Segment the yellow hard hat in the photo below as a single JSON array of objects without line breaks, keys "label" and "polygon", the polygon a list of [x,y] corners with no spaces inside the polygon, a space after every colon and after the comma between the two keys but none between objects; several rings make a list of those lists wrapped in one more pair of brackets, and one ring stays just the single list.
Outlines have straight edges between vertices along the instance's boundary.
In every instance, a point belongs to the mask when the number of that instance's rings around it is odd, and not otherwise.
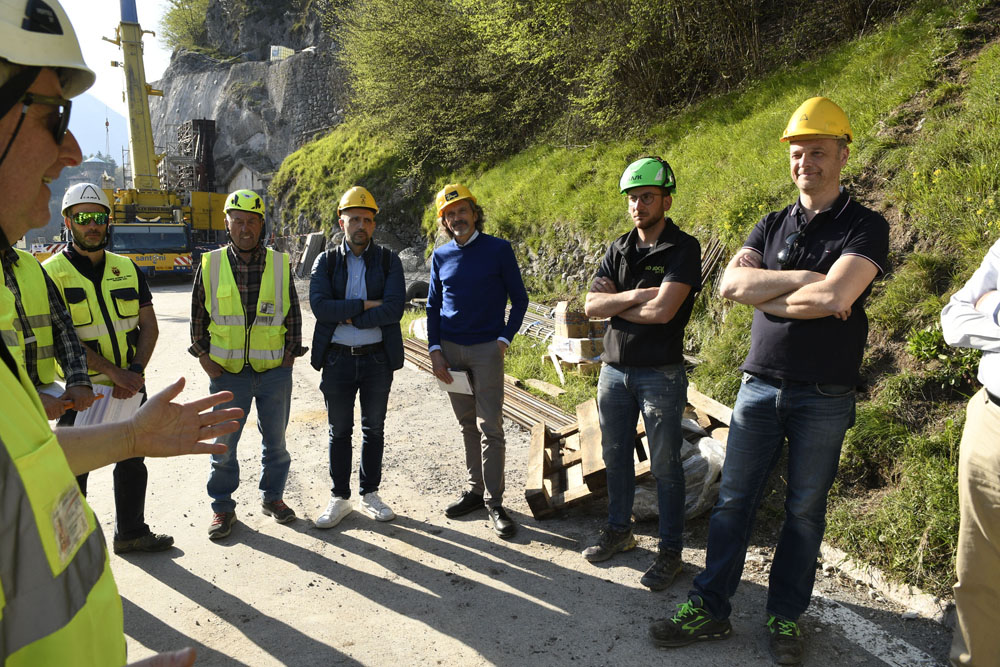
[{"label": "yellow hard hat", "polygon": [[377,214],[379,210],[374,198],[368,190],[361,186],[353,186],[344,193],[340,200],[337,210],[338,217],[344,209],[357,207],[371,210]]},{"label": "yellow hard hat", "polygon": [[476,199],[468,188],[461,184],[447,184],[436,196],[435,201],[438,217],[440,217],[444,208],[451,203],[464,199],[470,200],[474,204],[478,203]]},{"label": "yellow hard hat", "polygon": [[844,139],[848,142],[852,142],[853,134],[847,116],[841,108],[829,99],[824,97],[814,97],[807,100],[799,106],[790,118],[781,141],[787,141],[798,138],[809,138],[813,139],[824,138]]},{"label": "yellow hard hat", "polygon": [[224,209],[225,213],[231,210],[240,210],[259,214],[263,217],[265,213],[265,209],[263,200],[261,196],[251,190],[242,189],[233,192],[228,195]]}]

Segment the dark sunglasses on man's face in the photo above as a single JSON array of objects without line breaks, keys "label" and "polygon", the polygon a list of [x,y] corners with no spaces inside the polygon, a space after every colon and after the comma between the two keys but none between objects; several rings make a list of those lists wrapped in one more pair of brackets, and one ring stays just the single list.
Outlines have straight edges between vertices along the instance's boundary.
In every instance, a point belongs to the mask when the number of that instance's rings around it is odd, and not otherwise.
[{"label": "dark sunglasses on man's face", "polygon": [[72,215],[72,219],[77,225],[86,226],[92,223],[98,226],[103,226],[108,224],[109,218],[109,214],[105,212],[80,212]]},{"label": "dark sunglasses on man's face", "polygon": [[28,107],[34,104],[49,105],[56,108],[48,117],[48,128],[57,144],[61,144],[68,128],[72,103],[66,98],[41,95],[34,93],[25,93],[21,99],[25,113]]}]

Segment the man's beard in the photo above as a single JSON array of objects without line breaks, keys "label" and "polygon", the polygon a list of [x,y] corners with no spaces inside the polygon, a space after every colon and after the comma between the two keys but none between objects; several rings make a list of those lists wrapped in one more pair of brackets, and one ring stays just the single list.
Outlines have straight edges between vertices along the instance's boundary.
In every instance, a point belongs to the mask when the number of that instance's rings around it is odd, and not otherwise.
[{"label": "man's beard", "polygon": [[107,233],[104,234],[99,242],[95,244],[89,244],[85,239],[84,235],[74,229],[73,232],[74,243],[82,249],[86,251],[94,251],[102,249],[106,246],[108,238]]}]

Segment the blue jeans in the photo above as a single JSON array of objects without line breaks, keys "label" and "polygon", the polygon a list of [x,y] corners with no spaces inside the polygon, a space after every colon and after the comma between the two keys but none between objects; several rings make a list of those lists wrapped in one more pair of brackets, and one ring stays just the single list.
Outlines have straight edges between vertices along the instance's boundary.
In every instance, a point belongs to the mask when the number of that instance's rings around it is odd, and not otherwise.
[{"label": "blue jeans", "polygon": [[730,617],[730,600],[740,581],[755,516],[769,476],[780,457],[786,437],[788,444],[788,463],[784,521],[770,571],[767,613],[789,620],[797,620],[809,604],[815,576],[816,560],[824,533],[827,495],[836,475],[844,435],[855,421],[855,388],[841,385],[822,385],[766,379],[745,373],[733,412],[719,495],[710,520],[705,570],[695,578],[692,594],[702,596],[708,611],[719,620]]},{"label": "blue jeans", "polygon": [[650,467],[657,484],[660,549],[682,550],[685,507],[685,482],[680,456],[682,442],[681,421],[686,400],[687,380],[682,363],[666,367],[641,367],[604,364],[600,372],[597,397],[602,439],[602,450],[606,471],[609,502],[609,523],[616,531],[630,528],[635,489],[634,444],[639,413],[642,412],[650,451]]},{"label": "blue jeans", "polygon": [[245,414],[239,421],[239,430],[220,437],[216,441],[227,445],[228,449],[224,454],[211,456],[211,469],[207,486],[208,495],[213,499],[212,508],[214,512],[232,512],[236,507],[231,495],[239,486],[239,469],[237,446],[253,400],[256,404],[258,418],[257,426],[262,438],[262,467],[259,485],[264,502],[270,502],[282,498],[290,464],[290,457],[286,449],[285,432],[289,420],[292,383],[292,368],[281,367],[258,373],[247,366],[239,373],[224,372],[221,376],[210,380],[210,392],[231,391],[234,395],[233,401],[214,408],[241,407]]},{"label": "blue jeans", "polygon": [[324,395],[328,412],[329,436],[329,470],[332,481],[332,495],[346,499],[351,496],[350,479],[352,459],[352,438],[356,395],[360,395],[362,441],[360,475],[360,495],[378,491],[381,480],[381,469],[384,446],[384,423],[393,375],[384,350],[353,356],[347,350],[331,348],[327,354],[322,372],[321,390]]}]

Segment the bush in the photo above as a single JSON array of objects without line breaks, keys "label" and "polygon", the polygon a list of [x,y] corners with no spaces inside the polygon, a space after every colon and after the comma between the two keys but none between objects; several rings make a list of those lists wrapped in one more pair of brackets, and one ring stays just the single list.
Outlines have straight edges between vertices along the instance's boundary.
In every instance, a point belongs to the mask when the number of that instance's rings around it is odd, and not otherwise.
[{"label": "bush", "polygon": [[210,0],[167,0],[167,5],[160,22],[161,35],[168,46],[172,49],[203,50],[208,46],[205,18]]}]

